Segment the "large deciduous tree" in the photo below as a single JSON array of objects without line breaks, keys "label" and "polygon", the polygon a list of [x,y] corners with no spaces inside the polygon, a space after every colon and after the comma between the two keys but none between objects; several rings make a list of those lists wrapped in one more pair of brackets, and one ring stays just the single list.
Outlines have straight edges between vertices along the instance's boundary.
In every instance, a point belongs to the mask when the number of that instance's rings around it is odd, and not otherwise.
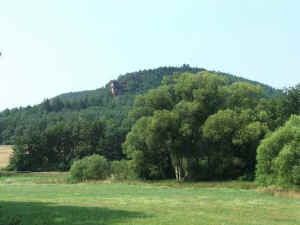
[{"label": "large deciduous tree", "polygon": [[281,127],[265,138],[259,146],[257,156],[257,166],[256,175],[257,181],[261,184],[266,185],[277,184],[281,185],[292,184],[300,184],[300,120],[300,116],[292,115],[282,128]]},{"label": "large deciduous tree", "polygon": [[238,112],[228,109],[226,110],[221,110],[207,119],[203,127],[203,136],[208,140],[208,150],[206,153],[210,170],[211,176],[221,179],[230,178],[235,178],[244,173],[244,174],[253,175],[255,167],[256,149],[260,141],[268,131],[266,124],[260,122],[253,110],[248,109]]},{"label": "large deciduous tree", "polygon": [[[240,159],[241,169],[248,168],[253,172],[255,161],[255,148],[267,130],[265,124],[254,116],[254,109],[257,105],[262,93],[261,88],[247,83],[236,83],[229,85],[225,77],[209,72],[203,72],[196,74],[185,73],[180,75],[176,73],[172,78],[164,79],[163,84],[160,88],[149,91],[146,95],[138,96],[135,101],[135,107],[130,113],[132,121],[136,121],[123,146],[125,153],[135,164],[140,176],[146,178],[160,178],[168,176],[170,167],[173,168],[173,174],[179,182],[185,178],[195,179],[198,175],[199,170],[205,161],[205,168],[211,171],[215,170],[217,165],[227,160],[227,164],[231,165],[234,161]],[[219,111],[230,107],[230,111]],[[229,172],[221,174],[228,177]],[[216,178],[218,174],[210,174]],[[251,149],[246,149],[251,145]],[[242,146],[247,146],[244,150]]]}]

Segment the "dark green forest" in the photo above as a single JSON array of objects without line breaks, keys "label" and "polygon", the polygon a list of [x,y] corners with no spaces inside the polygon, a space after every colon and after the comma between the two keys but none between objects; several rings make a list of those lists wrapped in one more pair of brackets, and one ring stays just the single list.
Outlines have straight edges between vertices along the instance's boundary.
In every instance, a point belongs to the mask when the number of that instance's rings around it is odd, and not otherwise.
[{"label": "dark green forest", "polygon": [[63,94],[52,99],[46,99],[39,105],[4,110],[0,115],[0,144],[14,144],[14,153],[8,169],[17,170],[44,171],[55,170],[64,171],[69,170],[74,161],[95,154],[101,155],[110,161],[126,160],[130,169],[139,177],[145,179],[156,179],[175,178],[179,180],[219,180],[240,178],[253,179],[256,166],[256,152],[261,140],[286,123],[292,115],[300,115],[300,85],[282,90],[278,90],[266,85],[228,74],[184,65],[180,67],[162,67],[157,69],[140,71],[119,76],[117,80],[109,82],[106,86],[95,90]]}]

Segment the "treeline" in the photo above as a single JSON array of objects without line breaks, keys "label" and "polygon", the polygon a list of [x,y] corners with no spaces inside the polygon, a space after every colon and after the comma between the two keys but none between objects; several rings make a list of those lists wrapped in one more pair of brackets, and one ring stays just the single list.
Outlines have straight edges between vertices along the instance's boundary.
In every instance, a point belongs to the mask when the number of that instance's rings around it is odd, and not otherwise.
[{"label": "treeline", "polygon": [[[197,180],[236,179],[254,179],[256,165],[256,151],[261,140],[286,122],[292,114],[300,114],[300,85],[280,91],[252,82],[247,82],[240,78],[224,74],[210,72],[185,66],[177,68],[169,67],[137,72],[119,77],[118,81],[122,91],[120,95],[115,97],[111,95],[109,85],[96,91],[66,94],[50,100],[46,100],[38,106],[9,110],[0,113],[0,142],[15,145],[15,152],[10,164],[10,169],[39,171],[56,170],[68,170],[74,161],[96,153],[111,161],[124,159],[120,165],[126,170],[138,177],[145,179],[160,179],[171,178]],[[163,80],[163,72],[167,75]],[[145,93],[148,89],[156,88]]]},{"label": "treeline", "polygon": [[136,98],[134,107],[130,114],[130,118],[135,122],[123,145],[124,150],[138,176],[145,179],[163,179],[175,177],[179,181],[184,179],[195,180],[221,180],[241,178],[246,179],[254,179],[256,164],[256,151],[262,139],[284,123],[291,115],[300,113],[300,86],[286,90],[283,97],[269,99],[263,98],[263,89],[259,86],[244,82],[237,82],[230,84],[227,78],[210,72],[203,72],[196,75],[188,73],[171,77],[165,79],[162,86]]},{"label": "treeline", "polygon": [[[48,125],[52,125],[63,120],[76,119],[80,116],[86,117],[90,119],[94,119],[100,117],[111,120],[118,124],[117,127],[124,126],[121,124],[126,123],[129,110],[132,108],[134,99],[137,94],[145,94],[148,90],[159,87],[164,76],[170,77],[175,73],[181,73],[186,72],[195,73],[200,72],[205,70],[201,68],[193,68],[188,65],[184,65],[181,67],[163,67],[156,69],[140,71],[119,76],[117,83],[121,90],[120,94],[115,98],[112,96],[109,82],[105,87],[95,90],[70,93],[61,95],[51,99],[45,99],[40,105],[16,108],[0,112],[0,144],[14,144],[17,136],[23,136],[33,123],[41,123],[45,129]],[[280,91],[265,85],[263,85],[264,92],[263,93],[264,97],[269,98],[281,95]],[[219,73],[226,77],[230,83],[238,81],[246,81],[248,80],[228,74]],[[121,151],[121,146],[120,144],[117,151]],[[256,84],[258,82],[248,81]],[[127,129],[129,125],[124,125]]]},{"label": "treeline", "polygon": [[[22,107],[4,111],[0,113],[0,144],[16,144],[18,138],[27,135],[31,130],[38,129],[42,131],[57,124],[66,123],[77,120],[80,118],[84,118],[90,121],[101,118],[106,121],[105,125],[104,136],[106,144],[106,152],[109,152],[109,159],[118,160],[123,157],[122,146],[124,140],[132,125],[132,121],[128,121],[128,112],[132,109],[135,96],[138,94],[145,94],[148,90],[159,87],[164,76],[169,77],[176,73],[181,73],[186,72],[195,73],[200,72],[205,70],[201,68],[193,68],[188,65],[184,65],[180,67],[165,67],[149,70],[144,70],[119,76],[116,82],[121,90],[120,94],[115,97],[112,96],[109,82],[105,87],[90,91],[86,91],[64,94],[51,99],[45,99],[41,104],[34,106]],[[268,98],[279,96],[281,92],[268,86],[263,86],[263,95]],[[227,74],[222,74],[232,83],[238,81],[245,81],[245,79]]]},{"label": "treeline", "polygon": [[90,121],[80,118],[80,120],[64,122],[60,122],[52,126],[48,126],[45,130],[37,126],[33,126],[26,134],[17,138],[14,151],[13,157],[11,158],[9,167],[20,171],[24,170],[29,171],[37,171],[68,170],[74,160],[79,159],[94,153],[105,155],[104,150],[100,141],[104,139],[104,123],[101,119]]}]

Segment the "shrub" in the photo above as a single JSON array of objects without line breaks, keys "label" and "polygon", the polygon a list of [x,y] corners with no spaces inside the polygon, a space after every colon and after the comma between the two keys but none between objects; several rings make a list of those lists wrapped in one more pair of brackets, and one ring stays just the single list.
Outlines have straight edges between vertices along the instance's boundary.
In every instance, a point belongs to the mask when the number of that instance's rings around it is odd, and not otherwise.
[{"label": "shrub", "polygon": [[292,184],[300,184],[300,174],[299,176],[300,168],[300,116],[293,115],[285,125],[274,132],[262,141],[258,148],[257,155],[257,162],[256,179],[260,184],[265,185],[277,184],[278,185],[284,186]]},{"label": "shrub", "polygon": [[238,180],[243,181],[254,181],[255,178],[254,173],[255,172],[251,173],[246,173],[238,178]]},{"label": "shrub", "polygon": [[111,168],[112,174],[115,179],[122,180],[134,179],[137,178],[137,175],[135,174],[131,164],[131,161],[127,160],[123,160],[119,161],[113,161],[111,164]]},{"label": "shrub", "polygon": [[300,165],[296,166],[294,166],[292,172],[293,182],[298,185],[300,185]]},{"label": "shrub", "polygon": [[110,173],[110,166],[108,162],[103,156],[97,155],[93,155],[84,158],[80,160],[75,161],[72,166],[70,170],[71,177],[77,181],[96,180],[104,179],[108,177]]},{"label": "shrub", "polygon": [[0,225],[21,225],[22,223],[21,224],[21,219],[18,217],[11,217],[13,218],[8,218],[8,222],[4,224],[0,223]]}]

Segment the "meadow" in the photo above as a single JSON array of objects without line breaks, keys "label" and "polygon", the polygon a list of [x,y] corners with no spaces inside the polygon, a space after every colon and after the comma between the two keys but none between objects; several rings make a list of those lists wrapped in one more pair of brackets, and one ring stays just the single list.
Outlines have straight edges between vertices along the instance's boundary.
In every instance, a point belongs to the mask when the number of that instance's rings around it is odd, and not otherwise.
[{"label": "meadow", "polygon": [[7,166],[9,162],[10,155],[12,154],[12,146],[8,145],[0,145],[0,168],[3,168]]},{"label": "meadow", "polygon": [[102,225],[147,225],[180,225],[184,224],[191,225],[260,225],[264,224],[273,225],[300,225],[300,200],[291,198],[275,197],[267,193],[259,193],[254,183],[237,181],[225,182],[216,182],[178,183],[174,181],[150,182],[135,181],[129,182],[109,181],[72,184],[68,183],[68,173],[44,173],[22,174],[1,174],[0,181],[0,225],[17,224],[15,218],[19,218],[22,225]]}]

